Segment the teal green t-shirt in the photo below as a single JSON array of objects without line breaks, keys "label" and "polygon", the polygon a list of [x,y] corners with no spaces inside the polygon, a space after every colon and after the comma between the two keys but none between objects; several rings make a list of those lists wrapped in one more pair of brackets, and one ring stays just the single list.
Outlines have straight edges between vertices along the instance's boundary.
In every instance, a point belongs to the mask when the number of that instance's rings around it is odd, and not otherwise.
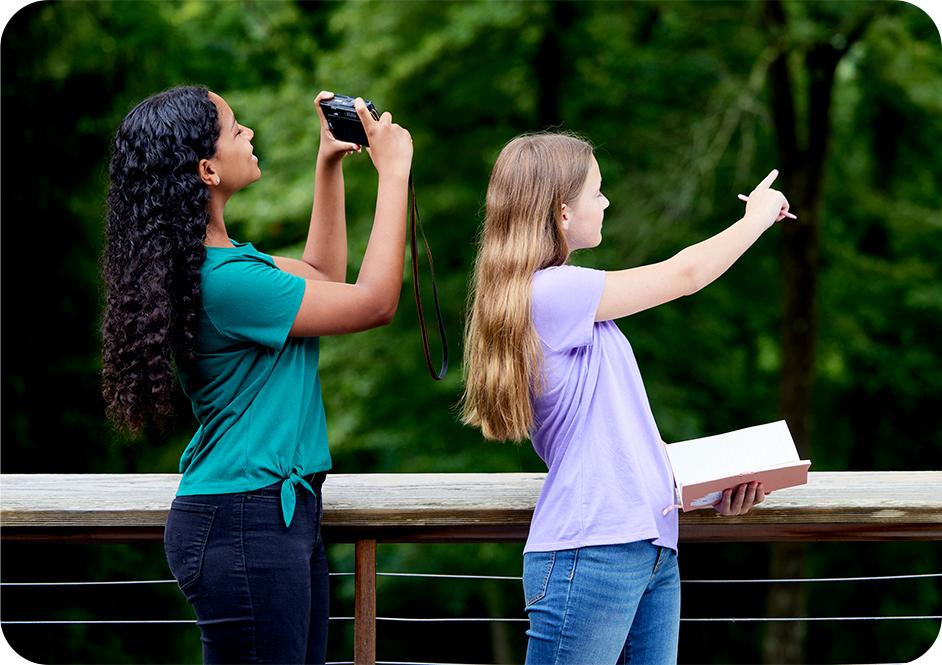
[{"label": "teal green t-shirt", "polygon": [[182,476],[177,495],[211,494],[250,491],[282,481],[281,493],[284,522],[290,524],[295,504],[295,485],[311,489],[302,476],[330,469],[325,415],[318,370],[319,338],[287,337],[305,292],[305,280],[280,270],[269,255],[259,252],[249,243],[236,243],[230,248],[207,247],[207,255],[201,270],[201,308],[198,315],[195,361],[179,374],[183,388],[190,399],[199,427],[181,456],[180,469]]}]

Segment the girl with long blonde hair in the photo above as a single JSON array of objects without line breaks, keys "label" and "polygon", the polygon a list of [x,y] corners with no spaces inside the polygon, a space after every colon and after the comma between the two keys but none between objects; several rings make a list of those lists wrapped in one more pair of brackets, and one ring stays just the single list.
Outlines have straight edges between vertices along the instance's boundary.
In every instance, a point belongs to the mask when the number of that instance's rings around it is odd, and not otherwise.
[{"label": "girl with long blonde hair", "polygon": [[[675,663],[679,631],[680,585],[677,552],[678,523],[672,475],[632,349],[613,321],[694,293],[720,277],[772,224],[784,218],[790,205],[782,193],[769,188],[778,173],[774,170],[751,192],[743,217],[719,234],[683,250],[664,262],[616,271],[603,271],[567,265],[572,251],[599,246],[607,198],[602,194],[600,169],[588,142],[570,134],[540,133],[521,135],[508,143],[497,158],[490,180],[466,327],[463,422],[479,428],[487,439],[520,441],[529,438],[548,469],[525,546],[523,581],[526,608],[530,621],[527,663]],[[728,489],[714,507],[721,515],[742,515],[764,499],[763,488],[752,483]]]}]

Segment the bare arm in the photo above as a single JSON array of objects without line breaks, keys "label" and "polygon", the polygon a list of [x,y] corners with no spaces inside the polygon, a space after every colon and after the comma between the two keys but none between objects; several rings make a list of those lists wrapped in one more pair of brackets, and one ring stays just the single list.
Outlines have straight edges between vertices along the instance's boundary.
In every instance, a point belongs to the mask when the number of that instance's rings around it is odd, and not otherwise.
[{"label": "bare arm", "polygon": [[283,257],[273,257],[277,266],[282,270],[308,279],[346,282],[347,246],[342,158],[361,150],[360,145],[336,140],[329,130],[319,102],[334,97],[332,92],[322,91],[315,97],[314,104],[320,123],[320,138],[315,173],[315,182],[311,216],[304,252],[300,261]]},{"label": "bare arm", "polygon": [[628,316],[696,292],[716,280],[775,222],[783,218],[789,204],[781,193],[768,188],[778,172],[774,171],[751,193],[745,216],[717,235],[684,249],[666,261],[636,268],[607,272],[602,296],[596,314],[596,321],[610,320]]},{"label": "bare arm", "polygon": [[345,156],[362,150],[358,144],[339,141],[330,132],[319,103],[334,96],[332,92],[322,91],[315,97],[314,104],[321,128],[315,176],[315,182],[310,226],[303,257],[304,262],[314,267],[323,278],[331,281],[345,282],[347,265],[347,242],[342,161]]},{"label": "bare arm", "polygon": [[319,157],[315,180],[314,198],[309,230],[304,251],[301,260],[278,256],[272,257],[281,270],[305,278],[321,281],[346,282],[347,242],[342,171],[340,161],[332,162]]},{"label": "bare arm", "polygon": [[344,185],[342,169],[342,162],[338,159],[334,160],[318,155],[311,217],[309,230],[302,260],[316,270],[319,278],[339,282],[346,282],[347,256],[347,239],[344,200]]}]

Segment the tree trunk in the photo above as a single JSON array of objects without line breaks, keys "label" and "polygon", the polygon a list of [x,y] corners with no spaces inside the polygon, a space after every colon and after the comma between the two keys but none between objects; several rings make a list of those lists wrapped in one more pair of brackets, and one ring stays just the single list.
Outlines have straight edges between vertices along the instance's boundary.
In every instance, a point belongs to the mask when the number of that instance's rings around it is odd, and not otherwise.
[{"label": "tree trunk", "polygon": [[564,52],[562,38],[566,30],[570,29],[575,17],[575,8],[574,3],[564,0],[552,4],[544,33],[537,50],[534,68],[537,80],[537,104],[538,124],[541,129],[553,128],[561,123],[561,112],[560,105],[562,84],[567,74],[566,67],[567,59]]},{"label": "tree trunk", "polygon": [[[783,245],[783,327],[779,406],[781,415],[786,421],[803,458],[812,459],[815,352],[818,325],[817,314],[818,279],[820,266],[820,228],[822,209],[822,185],[830,133],[830,111],[835,72],[839,61],[866,29],[873,14],[864,14],[849,31],[834,30],[847,34],[846,42],[838,48],[828,42],[815,44],[807,51],[805,66],[809,79],[807,128],[807,146],[800,146],[792,83],[786,55],[794,49],[787,37],[787,21],[782,3],[777,0],[765,5],[765,19],[779,37],[782,51],[770,68],[773,116],[783,178],[779,185],[799,218],[782,225]],[[804,622],[769,622],[766,627],[763,645],[764,663],[806,663],[805,644],[808,625]],[[767,615],[771,617],[808,616],[805,586],[798,584],[772,585],[767,598]],[[807,576],[804,543],[771,545],[770,578],[798,578]]]}]

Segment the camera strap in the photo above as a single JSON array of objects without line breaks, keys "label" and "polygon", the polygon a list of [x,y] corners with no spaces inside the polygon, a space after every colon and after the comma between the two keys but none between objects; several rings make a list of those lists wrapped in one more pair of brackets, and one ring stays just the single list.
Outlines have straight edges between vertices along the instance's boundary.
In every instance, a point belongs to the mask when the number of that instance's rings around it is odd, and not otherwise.
[{"label": "camera strap", "polygon": [[[410,237],[413,283],[416,306],[423,346],[423,351],[427,366],[431,375],[434,380],[441,380],[445,377],[448,367],[448,349],[446,333],[440,307],[437,287],[435,279],[432,255],[424,230],[421,225],[411,171],[409,177],[410,215]],[[442,350],[441,366],[437,374],[432,362],[429,344],[429,337],[421,298],[417,246],[417,226],[421,235],[428,261],[431,278],[433,299],[440,337]]]}]

